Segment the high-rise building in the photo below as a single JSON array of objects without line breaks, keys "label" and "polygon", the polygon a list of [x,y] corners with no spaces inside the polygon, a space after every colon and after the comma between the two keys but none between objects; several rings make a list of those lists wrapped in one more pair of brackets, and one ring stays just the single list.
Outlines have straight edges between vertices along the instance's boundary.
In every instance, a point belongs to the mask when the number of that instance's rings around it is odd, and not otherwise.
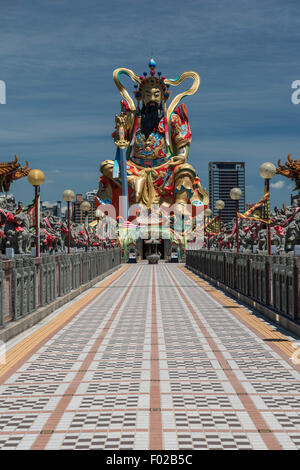
[{"label": "high-rise building", "polygon": [[89,223],[93,221],[96,217],[95,214],[96,210],[96,206],[90,194],[88,193],[85,193],[91,197],[87,198],[87,197],[84,200],[82,194],[76,194],[76,197],[74,202],[72,202],[72,221],[83,224],[85,221],[85,213],[82,212],[80,208],[81,203],[86,200],[91,203],[91,208],[88,213],[88,221]]},{"label": "high-rise building", "polygon": [[86,200],[88,200],[90,202],[94,202],[94,198],[97,194],[97,189],[96,189],[86,192]]},{"label": "high-rise building", "polygon": [[241,188],[242,196],[239,201],[239,212],[245,212],[245,162],[225,162],[209,162],[209,197],[210,201],[209,204],[214,216],[218,215],[218,211],[215,207],[216,201],[220,199],[224,201],[225,205],[224,209],[222,211],[222,222],[230,222],[235,216],[235,202],[230,197],[230,190],[235,187]]}]

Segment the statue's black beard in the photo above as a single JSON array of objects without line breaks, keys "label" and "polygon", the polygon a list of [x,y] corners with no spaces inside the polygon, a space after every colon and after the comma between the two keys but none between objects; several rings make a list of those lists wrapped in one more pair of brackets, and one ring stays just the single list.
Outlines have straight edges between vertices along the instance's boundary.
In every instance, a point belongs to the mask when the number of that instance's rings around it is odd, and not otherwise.
[{"label": "statue's black beard", "polygon": [[144,105],[141,111],[141,129],[147,140],[152,131],[156,131],[158,127],[159,122],[161,118],[161,113],[158,106],[158,102],[152,105],[151,106],[149,102],[146,106]]}]

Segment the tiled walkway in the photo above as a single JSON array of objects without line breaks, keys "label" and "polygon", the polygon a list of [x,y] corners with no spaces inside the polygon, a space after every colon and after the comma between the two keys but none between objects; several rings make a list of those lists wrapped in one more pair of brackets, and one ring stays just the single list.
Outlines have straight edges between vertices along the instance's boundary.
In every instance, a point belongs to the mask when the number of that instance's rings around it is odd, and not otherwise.
[{"label": "tiled walkway", "polygon": [[24,334],[9,343],[6,365],[0,365],[0,449],[275,449],[300,449],[300,368],[291,361],[288,353],[293,351],[291,339],[278,332],[265,322],[180,266],[171,264],[148,265],[138,264],[123,267],[116,273]]}]

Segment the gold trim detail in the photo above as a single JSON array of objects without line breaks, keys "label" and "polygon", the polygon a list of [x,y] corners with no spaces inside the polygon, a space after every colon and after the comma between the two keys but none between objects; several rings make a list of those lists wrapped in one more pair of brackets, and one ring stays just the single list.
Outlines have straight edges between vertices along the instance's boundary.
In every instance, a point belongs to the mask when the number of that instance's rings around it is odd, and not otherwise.
[{"label": "gold trim detail", "polygon": [[181,93],[174,97],[171,103],[168,108],[167,113],[167,119],[169,123],[169,120],[170,116],[180,101],[184,96],[191,95],[195,94],[198,89],[200,85],[200,77],[197,72],[191,71],[184,71],[178,78],[174,80],[170,79],[165,79],[165,83],[170,85],[173,86],[177,86],[183,82],[186,78],[191,78],[193,79],[193,83],[191,87],[187,90]]},{"label": "gold trim detail", "polygon": [[128,76],[134,81],[140,85],[140,80],[138,76],[134,74],[135,73],[131,70],[126,68],[118,68],[114,70],[113,74],[113,78],[116,85],[121,95],[128,104],[129,108],[132,112],[135,112],[136,108],[134,102],[129,93],[123,85],[120,80],[119,75],[124,74]]}]

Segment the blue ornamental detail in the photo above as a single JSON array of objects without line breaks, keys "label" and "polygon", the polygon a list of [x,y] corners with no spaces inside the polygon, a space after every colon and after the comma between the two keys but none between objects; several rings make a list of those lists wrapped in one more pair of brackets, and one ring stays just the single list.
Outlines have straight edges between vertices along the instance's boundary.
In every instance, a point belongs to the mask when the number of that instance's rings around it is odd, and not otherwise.
[{"label": "blue ornamental detail", "polygon": [[104,200],[99,197],[97,197],[97,199],[101,206],[102,205],[112,204],[112,200],[108,198]]},{"label": "blue ornamental detail", "polygon": [[177,193],[182,191],[187,192],[189,197],[187,198],[190,199],[193,195],[193,191],[190,189],[185,188],[182,184],[180,188],[175,188],[174,194],[176,198]]},{"label": "blue ornamental detail", "polygon": [[152,67],[156,67],[157,64],[156,63],[154,59],[152,57],[149,62],[149,67],[151,68]]},{"label": "blue ornamental detail", "polygon": [[192,200],[192,205],[195,206],[203,206],[204,204],[204,203],[198,200],[194,200],[193,202]]}]

